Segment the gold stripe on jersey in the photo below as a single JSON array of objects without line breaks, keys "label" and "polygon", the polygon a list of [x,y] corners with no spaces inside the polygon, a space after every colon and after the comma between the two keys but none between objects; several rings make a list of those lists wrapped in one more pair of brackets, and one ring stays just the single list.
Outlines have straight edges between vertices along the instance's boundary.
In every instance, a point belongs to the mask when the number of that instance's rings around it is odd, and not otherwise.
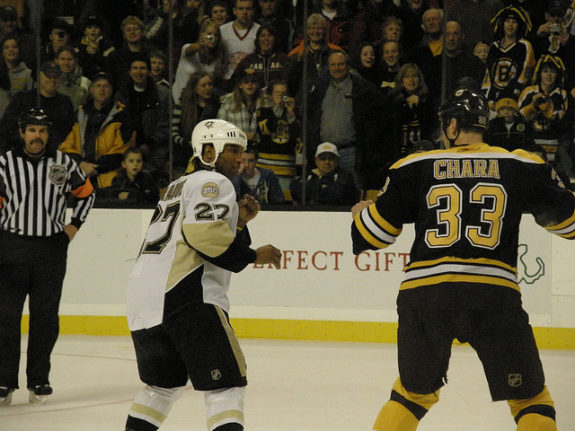
[{"label": "gold stripe on jersey", "polygon": [[395,228],[380,215],[375,204],[368,206],[369,214],[375,223],[390,234],[396,237],[401,233],[402,229]]},{"label": "gold stripe on jersey", "polygon": [[207,420],[208,429],[212,430],[214,426],[220,422],[230,419],[234,419],[234,422],[238,422],[243,424],[244,420],[244,415],[242,411],[238,410],[226,410],[210,417]]},{"label": "gold stripe on jersey", "polygon": [[507,287],[515,290],[520,291],[518,284],[509,280],[496,277],[478,275],[460,274],[445,274],[443,275],[433,276],[415,280],[401,282],[400,290],[416,288],[444,283],[470,283],[483,284],[491,286],[495,285],[498,286]]},{"label": "gold stripe on jersey", "polygon": [[540,157],[523,150],[517,150],[510,152],[502,148],[489,146],[488,144],[482,143],[471,145],[461,146],[440,150],[434,150],[422,153],[415,153],[399,160],[392,165],[389,169],[396,169],[421,160],[438,159],[473,159],[478,158],[483,159],[487,158],[500,159],[514,159],[529,163],[533,163],[540,164],[544,163]]},{"label": "gold stripe on jersey", "polygon": [[374,203],[354,216],[354,222],[359,232],[366,241],[375,247],[380,248],[384,248],[395,242],[396,237],[401,233],[401,229],[396,228],[384,219],[377,211]]},{"label": "gold stripe on jersey", "polygon": [[478,265],[498,267],[514,274],[518,273],[516,267],[514,267],[501,261],[487,258],[460,258],[451,256],[448,256],[437,259],[413,262],[406,266],[405,271],[407,271],[419,268],[436,266],[445,263],[455,263],[471,265]]},{"label": "gold stripe on jersey", "polygon": [[516,268],[500,261],[486,258],[477,258],[467,259],[452,257],[444,257],[439,259],[433,260],[415,262],[407,266],[405,270],[406,274],[406,279],[401,285],[400,289],[407,289],[443,283],[475,283],[495,285],[507,287],[519,291]]},{"label": "gold stripe on jersey", "polygon": [[150,407],[134,402],[131,407],[131,411],[132,411],[141,415],[149,417],[161,423],[165,421],[166,415]]},{"label": "gold stripe on jersey", "polygon": [[168,275],[165,288],[166,292],[170,290],[180,282],[185,277],[194,271],[204,263],[203,259],[198,254],[195,250],[191,248],[182,240],[181,240],[176,243],[176,248],[169,274]]},{"label": "gold stripe on jersey", "polygon": [[[294,161],[295,159],[295,155],[280,154],[270,153],[264,153],[260,152],[258,155],[259,158],[266,159],[266,162],[270,162],[272,161],[278,164],[286,164]],[[260,162],[260,160],[257,161]]]},{"label": "gold stripe on jersey", "polygon": [[553,226],[545,227],[546,230],[552,233],[567,239],[571,239],[575,238],[575,213],[569,217],[569,218],[562,222]]},{"label": "gold stripe on jersey", "polygon": [[225,220],[217,220],[217,221],[205,223],[188,223],[182,225],[182,233],[187,243],[196,250],[210,257],[217,257],[226,251],[234,240],[234,235],[228,224]]},{"label": "gold stripe on jersey", "polygon": [[246,376],[246,367],[245,358],[242,351],[237,338],[226,317],[222,310],[218,306],[214,305],[215,309],[219,315],[223,327],[228,337],[229,342],[235,357],[241,376],[244,377]]}]

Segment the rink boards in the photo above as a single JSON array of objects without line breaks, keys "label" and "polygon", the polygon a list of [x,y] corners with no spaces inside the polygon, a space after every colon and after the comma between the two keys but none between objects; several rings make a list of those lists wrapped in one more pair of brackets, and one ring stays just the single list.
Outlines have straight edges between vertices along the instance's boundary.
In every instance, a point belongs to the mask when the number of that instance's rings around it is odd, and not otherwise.
[{"label": "rink boards", "polygon": [[[413,226],[406,226],[395,244],[384,250],[354,256],[351,250],[350,231],[351,215],[344,212],[291,212],[263,211],[249,225],[254,246],[272,243],[283,250],[282,269],[251,265],[241,273],[233,275],[230,293],[232,323],[240,337],[375,342],[395,342],[396,325],[395,300],[413,237]],[[70,246],[68,268],[61,305],[61,331],[70,334],[122,335],[129,333],[125,320],[124,287],[151,215],[151,210],[94,209],[88,220]],[[574,255],[575,243],[554,237],[535,224],[531,217],[524,217],[520,239],[518,270],[525,308],[529,311],[539,345],[548,348],[575,349],[575,268],[570,257]]]}]

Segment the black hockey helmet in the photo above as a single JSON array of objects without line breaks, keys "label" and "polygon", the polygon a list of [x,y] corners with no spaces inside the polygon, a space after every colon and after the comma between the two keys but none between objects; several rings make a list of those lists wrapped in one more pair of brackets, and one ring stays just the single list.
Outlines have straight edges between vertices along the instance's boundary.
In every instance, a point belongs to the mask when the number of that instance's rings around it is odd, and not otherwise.
[{"label": "black hockey helmet", "polygon": [[489,110],[487,102],[485,98],[482,94],[466,89],[461,89],[456,91],[453,97],[440,107],[439,114],[443,129],[447,126],[452,118],[456,118],[460,129],[472,127],[486,129],[489,116]]},{"label": "black hockey helmet", "polygon": [[18,123],[19,128],[23,130],[29,125],[44,125],[50,127],[52,124],[45,113],[42,109],[35,108],[31,108],[26,110],[19,116]]}]

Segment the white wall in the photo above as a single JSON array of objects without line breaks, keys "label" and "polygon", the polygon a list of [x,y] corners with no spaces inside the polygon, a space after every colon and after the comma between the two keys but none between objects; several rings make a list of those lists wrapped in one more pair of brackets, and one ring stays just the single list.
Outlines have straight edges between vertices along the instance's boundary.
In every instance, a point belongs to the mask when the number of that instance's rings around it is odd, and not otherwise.
[{"label": "white wall", "polygon": [[[233,276],[230,296],[232,307],[231,316],[237,318],[258,318],[392,322],[396,322],[395,301],[398,287],[403,277],[402,268],[414,234],[408,225],[395,244],[384,250],[355,257],[351,250],[350,229],[351,217],[349,213],[298,212],[262,212],[249,224],[254,248],[269,242],[284,250],[283,269],[255,268],[252,264],[241,273]],[[124,287],[151,215],[151,210],[94,209],[70,246],[68,264],[61,309],[62,315],[93,315],[124,316]],[[573,242],[553,237],[535,224],[530,217],[525,217],[522,226],[520,254],[524,253],[517,267],[524,280],[521,284],[525,305],[534,326],[575,328],[575,272]]]}]

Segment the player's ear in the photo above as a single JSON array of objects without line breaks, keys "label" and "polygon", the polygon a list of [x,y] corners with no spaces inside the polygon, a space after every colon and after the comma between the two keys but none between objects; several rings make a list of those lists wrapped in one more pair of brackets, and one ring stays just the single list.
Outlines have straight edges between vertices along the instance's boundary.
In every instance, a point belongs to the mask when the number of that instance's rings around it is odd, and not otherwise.
[{"label": "player's ear", "polygon": [[452,117],[449,122],[447,129],[448,134],[447,134],[449,138],[451,138],[457,135],[458,125],[457,119],[454,117]]}]

